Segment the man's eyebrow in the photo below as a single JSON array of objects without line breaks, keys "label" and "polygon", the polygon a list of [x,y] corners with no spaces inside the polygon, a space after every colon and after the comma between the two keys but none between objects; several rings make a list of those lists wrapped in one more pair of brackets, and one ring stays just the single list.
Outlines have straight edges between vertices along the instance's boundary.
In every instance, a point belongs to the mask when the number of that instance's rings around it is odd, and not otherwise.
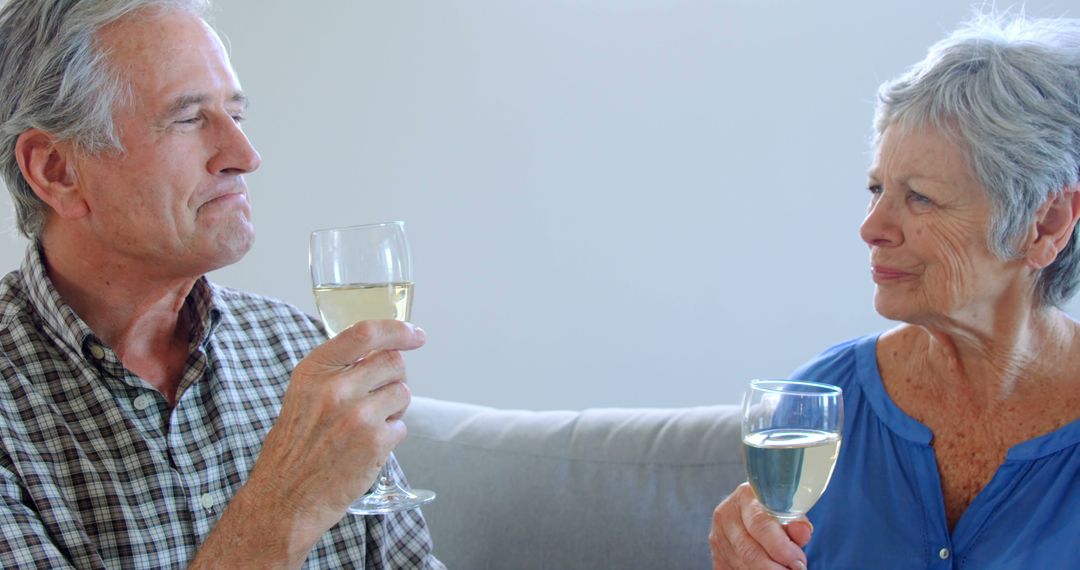
[{"label": "man's eyebrow", "polygon": [[[203,105],[210,97],[204,94],[186,94],[176,98],[169,107],[167,111],[167,115],[172,116],[180,113],[190,107]],[[229,103],[237,103],[246,108],[249,102],[248,97],[239,91],[234,93],[228,100]]]}]

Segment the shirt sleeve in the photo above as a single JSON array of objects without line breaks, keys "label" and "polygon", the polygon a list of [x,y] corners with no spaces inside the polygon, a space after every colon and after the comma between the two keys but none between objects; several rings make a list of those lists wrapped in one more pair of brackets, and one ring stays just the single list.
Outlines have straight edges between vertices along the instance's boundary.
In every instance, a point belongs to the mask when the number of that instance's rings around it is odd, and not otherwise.
[{"label": "shirt sleeve", "polygon": [[855,350],[859,343],[871,337],[861,337],[833,345],[794,371],[791,378],[831,384],[841,387],[846,392],[853,388],[855,376]]},{"label": "shirt sleeve", "polygon": [[0,469],[0,568],[9,568],[72,569],[77,568],[68,558],[62,548],[55,542],[38,513],[20,499],[24,495],[21,488],[6,470]]}]

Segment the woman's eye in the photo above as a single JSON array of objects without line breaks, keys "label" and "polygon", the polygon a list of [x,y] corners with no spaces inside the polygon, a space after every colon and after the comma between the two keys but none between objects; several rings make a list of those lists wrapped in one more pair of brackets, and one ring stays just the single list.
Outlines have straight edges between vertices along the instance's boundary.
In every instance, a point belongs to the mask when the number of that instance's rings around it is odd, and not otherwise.
[{"label": "woman's eye", "polygon": [[879,185],[870,185],[868,188],[869,192],[873,195],[877,195],[881,194],[883,188]]},{"label": "woman's eye", "polygon": [[201,118],[197,116],[189,118],[176,121],[179,124],[195,124],[199,122]]},{"label": "woman's eye", "polygon": [[931,204],[932,202],[928,197],[924,195],[917,192],[911,191],[909,194],[911,201],[922,204]]}]

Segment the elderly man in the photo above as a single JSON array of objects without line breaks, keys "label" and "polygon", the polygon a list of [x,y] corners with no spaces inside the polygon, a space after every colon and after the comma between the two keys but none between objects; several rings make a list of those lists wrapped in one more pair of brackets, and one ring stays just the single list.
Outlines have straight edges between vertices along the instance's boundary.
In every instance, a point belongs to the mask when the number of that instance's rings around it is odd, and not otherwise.
[{"label": "elderly man", "polygon": [[219,38],[201,17],[207,7],[199,0],[11,0],[0,11],[0,140],[4,179],[16,203],[19,228],[31,241],[22,268],[0,281],[0,537],[0,566],[67,568],[172,567],[297,567],[440,568],[419,510],[378,517],[345,516],[347,504],[366,490],[404,432],[400,417],[410,401],[400,351],[419,348],[426,338],[422,330],[394,321],[361,322],[328,342],[315,320],[284,304],[209,284],[203,274],[239,260],[254,240],[244,176],[261,162],[240,127],[247,102]]}]

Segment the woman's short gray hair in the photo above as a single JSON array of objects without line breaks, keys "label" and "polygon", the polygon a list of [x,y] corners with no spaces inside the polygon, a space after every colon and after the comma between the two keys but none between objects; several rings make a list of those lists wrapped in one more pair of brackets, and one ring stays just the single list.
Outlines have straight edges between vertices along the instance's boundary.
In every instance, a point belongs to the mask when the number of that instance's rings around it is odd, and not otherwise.
[{"label": "woman's short gray hair", "polygon": [[91,153],[122,149],[113,122],[114,108],[125,101],[128,86],[115,70],[109,67],[106,54],[96,48],[95,39],[101,28],[133,12],[147,8],[165,8],[184,9],[204,17],[209,7],[209,0],[9,0],[0,11],[0,167],[0,171],[12,197],[19,231],[29,238],[36,238],[43,229],[48,206],[36,196],[21,174],[15,155],[16,140],[26,129],[37,128],[74,145],[81,151]]},{"label": "woman's short gray hair", "polygon": [[[1031,19],[1019,14],[977,14],[949,36],[931,47],[926,58],[897,78],[881,85],[875,117],[875,148],[884,130],[894,123],[903,128],[924,125],[941,130],[967,149],[970,165],[995,206],[989,229],[989,247],[1005,259],[1019,256],[1018,246],[1038,209],[1050,195],[1076,188],[1080,174],[1080,19]],[[1075,230],[1066,248],[1038,275],[1037,292],[1040,303],[1059,307],[1072,295],[1080,281],[1080,248],[1077,244],[1078,234]]]}]

